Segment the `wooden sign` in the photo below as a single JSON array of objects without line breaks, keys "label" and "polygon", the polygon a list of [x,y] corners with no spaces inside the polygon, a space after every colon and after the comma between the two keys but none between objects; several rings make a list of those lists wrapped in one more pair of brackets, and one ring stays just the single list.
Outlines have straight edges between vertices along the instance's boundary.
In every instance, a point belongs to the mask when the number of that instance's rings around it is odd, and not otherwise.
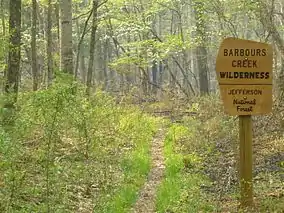
[{"label": "wooden sign", "polygon": [[271,45],[253,41],[234,38],[227,38],[222,41],[217,57],[216,66],[217,78],[219,83],[221,94],[224,104],[225,112],[231,115],[253,115],[266,114],[272,112],[272,81],[273,77],[272,74],[273,54]]},{"label": "wooden sign", "polygon": [[216,68],[217,76],[225,109],[226,112],[231,115],[239,115],[240,162],[240,177],[241,207],[248,207],[253,205],[252,160],[252,122],[251,115],[266,114],[272,111],[272,69],[273,57],[272,48],[270,45],[253,41],[234,38],[227,38],[222,43],[219,50],[216,63]]}]

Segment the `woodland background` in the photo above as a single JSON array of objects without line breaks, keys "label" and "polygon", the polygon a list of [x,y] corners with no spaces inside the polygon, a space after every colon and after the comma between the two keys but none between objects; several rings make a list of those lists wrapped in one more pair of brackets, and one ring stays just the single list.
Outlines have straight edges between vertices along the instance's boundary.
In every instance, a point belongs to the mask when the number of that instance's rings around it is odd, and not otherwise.
[{"label": "woodland background", "polygon": [[0,0],[0,147],[0,212],[128,212],[137,198],[137,194],[151,168],[151,158],[149,154],[152,138],[160,127],[164,129],[165,177],[157,191],[157,199],[155,205],[157,212],[237,212],[238,196],[237,160],[238,156],[238,132],[236,118],[224,115],[215,74],[215,60],[220,42],[227,37],[235,37],[271,43],[274,50],[273,70],[274,78],[274,99],[273,114],[254,117],[254,171],[256,212],[283,212],[284,120],[284,39],[283,35],[284,17],[284,0],[140,0],[135,1],[125,0]]}]

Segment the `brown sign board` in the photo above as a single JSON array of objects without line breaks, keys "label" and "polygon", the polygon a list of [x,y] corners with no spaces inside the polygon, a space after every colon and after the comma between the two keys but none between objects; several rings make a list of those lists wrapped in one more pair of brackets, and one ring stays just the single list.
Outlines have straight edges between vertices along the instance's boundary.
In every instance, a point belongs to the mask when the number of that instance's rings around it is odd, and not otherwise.
[{"label": "brown sign board", "polygon": [[273,54],[271,45],[254,41],[235,38],[225,38],[221,44],[218,54],[216,64],[216,71],[222,97],[224,104],[225,112],[231,115],[254,115],[267,114],[272,111],[272,74]]}]

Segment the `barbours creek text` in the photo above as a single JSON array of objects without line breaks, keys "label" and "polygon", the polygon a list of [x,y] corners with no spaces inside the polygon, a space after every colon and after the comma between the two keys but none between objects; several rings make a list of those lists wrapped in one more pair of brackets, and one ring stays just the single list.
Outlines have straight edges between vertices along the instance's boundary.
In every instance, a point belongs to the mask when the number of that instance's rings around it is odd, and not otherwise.
[{"label": "barbours creek text", "polygon": [[237,68],[258,68],[257,60],[250,60],[246,57],[258,57],[264,56],[263,57],[267,56],[267,50],[265,49],[239,49],[235,48],[233,49],[224,49],[223,55],[225,56],[238,57],[245,57],[243,60],[232,60],[231,66]]},{"label": "barbours creek text", "polygon": [[267,50],[265,49],[238,49],[234,48],[236,49],[224,49],[224,56],[241,56],[245,57],[256,56],[266,56],[267,54]]}]

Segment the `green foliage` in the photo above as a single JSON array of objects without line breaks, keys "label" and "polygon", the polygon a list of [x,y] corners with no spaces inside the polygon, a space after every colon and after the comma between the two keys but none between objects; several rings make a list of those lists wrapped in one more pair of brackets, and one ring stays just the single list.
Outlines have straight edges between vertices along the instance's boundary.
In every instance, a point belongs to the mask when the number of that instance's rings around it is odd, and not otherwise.
[{"label": "green foliage", "polygon": [[212,212],[216,210],[213,203],[207,201],[208,197],[201,190],[200,186],[209,184],[208,179],[196,170],[200,167],[202,159],[194,153],[188,155],[184,155],[179,151],[179,141],[186,137],[197,136],[194,131],[190,131],[196,127],[194,126],[189,129],[181,125],[172,125],[166,136],[164,152],[166,159],[166,171],[165,178],[162,182],[158,190],[156,208],[158,212]]},{"label": "green foliage", "polygon": [[90,212],[94,209],[98,212],[103,212],[104,204],[109,203],[110,208],[117,207],[125,210],[135,199],[136,191],[143,182],[149,168],[149,143],[156,127],[154,120],[143,114],[134,107],[126,108],[116,105],[113,99],[103,92],[98,91],[95,95],[87,99],[84,94],[85,88],[78,84],[72,83],[63,76],[57,75],[57,80],[50,89],[34,92],[20,93],[16,108],[16,119],[13,127],[7,128],[1,124],[0,129],[0,183],[1,187],[0,196],[0,212],[75,212],[86,211]]},{"label": "green foliage", "polygon": [[[179,120],[179,124],[173,124],[168,131],[165,143],[164,152],[166,159],[166,169],[165,176],[158,190],[156,208],[158,212],[233,212],[239,211],[238,207],[240,197],[238,179],[238,118],[225,115],[221,104],[220,97],[216,96],[207,96],[202,97],[192,98],[190,103],[183,106],[175,106],[175,110],[194,112],[191,115],[184,114],[182,119]],[[271,115],[254,118],[254,186],[255,208],[248,212],[282,212],[283,206],[283,151],[284,151],[282,130],[278,132],[280,126],[283,119],[279,109],[275,108],[275,112]],[[179,100],[175,100],[166,106],[178,104]]]},{"label": "green foliage", "polygon": [[181,37],[181,35],[169,35],[165,37],[163,42],[153,39],[143,40],[141,41],[129,42],[123,46],[128,50],[128,51],[123,54],[118,58],[108,65],[113,68],[120,73],[127,73],[126,71],[130,69],[126,66],[135,65],[141,67],[145,69],[153,62],[160,61],[171,58],[171,56],[177,56],[182,53],[182,51],[190,49],[192,44],[188,38],[185,42]]},{"label": "green foliage", "polygon": [[[193,153],[198,154],[197,162],[201,163],[201,166],[197,169],[210,178],[212,185],[204,188],[207,194],[215,197],[216,205],[222,212],[234,212],[237,208],[239,199],[238,180],[238,158],[239,154],[238,147],[238,118],[225,115],[220,101],[220,97],[216,96],[208,96],[191,100],[194,106],[196,114],[193,118],[183,118],[183,126],[185,126],[193,132],[194,136],[188,136],[180,139],[179,145],[182,149],[178,150],[185,155]],[[264,212],[268,211],[275,212],[281,212],[283,200],[283,188],[281,172],[281,160],[284,156],[279,153],[283,153],[284,149],[281,133],[276,133],[282,119],[277,108],[275,112],[269,116],[258,117],[254,118],[254,145],[254,180],[255,212]],[[274,123],[270,123],[273,119]],[[189,165],[192,165],[191,160]]]}]

